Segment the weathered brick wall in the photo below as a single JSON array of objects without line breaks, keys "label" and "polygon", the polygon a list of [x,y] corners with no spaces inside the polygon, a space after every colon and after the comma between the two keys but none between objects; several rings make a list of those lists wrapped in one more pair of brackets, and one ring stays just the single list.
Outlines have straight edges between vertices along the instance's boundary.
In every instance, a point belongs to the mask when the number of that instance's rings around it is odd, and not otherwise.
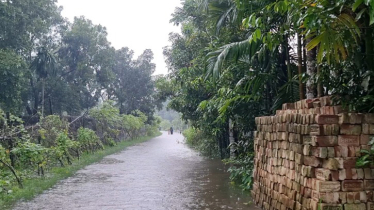
[{"label": "weathered brick wall", "polygon": [[256,118],[257,130],[255,134],[255,155],[254,182],[252,194],[255,203],[264,209],[275,209],[284,210],[288,209],[307,210],[367,210],[374,209],[373,199],[374,181],[374,169],[368,168],[357,168],[355,164],[361,149],[369,149],[368,143],[374,132],[374,114],[343,113],[341,106],[331,106],[330,97],[323,97],[318,99],[301,101],[283,105],[283,110],[278,110],[276,116],[260,117]]}]

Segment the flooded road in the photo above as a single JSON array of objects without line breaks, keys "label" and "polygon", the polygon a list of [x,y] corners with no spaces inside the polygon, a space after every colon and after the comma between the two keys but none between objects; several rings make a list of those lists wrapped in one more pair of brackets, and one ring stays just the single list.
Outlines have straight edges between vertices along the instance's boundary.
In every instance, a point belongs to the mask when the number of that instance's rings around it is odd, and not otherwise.
[{"label": "flooded road", "polygon": [[157,137],[147,142],[130,147],[119,153],[108,156],[100,162],[86,167],[78,172],[72,177],[62,181],[53,188],[38,196],[32,201],[19,203],[13,208],[18,210],[33,209],[43,209],[48,210],[63,209],[70,210],[74,209],[95,210],[113,209],[140,210],[204,210],[233,209],[237,210],[246,209],[253,210],[258,208],[243,204],[250,201],[249,194],[242,194],[241,190],[233,188],[228,182],[228,175],[220,160],[209,160],[205,159],[189,148],[183,142],[183,136],[179,134],[168,135],[165,131],[162,136]]}]

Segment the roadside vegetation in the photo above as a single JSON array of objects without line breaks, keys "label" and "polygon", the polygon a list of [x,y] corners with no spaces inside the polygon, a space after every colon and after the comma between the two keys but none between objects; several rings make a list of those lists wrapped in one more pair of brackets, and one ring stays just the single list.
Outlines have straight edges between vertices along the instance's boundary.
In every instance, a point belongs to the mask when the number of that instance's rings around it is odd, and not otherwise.
[{"label": "roadside vegetation", "polygon": [[107,39],[108,33],[104,26],[95,24],[85,17],[77,17],[71,22],[61,16],[62,8],[57,7],[57,0],[14,0],[12,1],[0,1],[0,152],[0,208],[22,198],[28,199],[53,185],[57,180],[67,177],[83,166],[98,160],[105,155],[118,151],[128,145],[142,141],[144,136],[152,136],[158,133],[160,118],[155,116],[155,110],[163,102],[155,93],[153,53],[148,48],[135,59],[133,50],[126,47],[115,49]]},{"label": "roadside vegetation", "polygon": [[101,159],[106,155],[117,152],[124,148],[133,144],[147,140],[151,137],[159,134],[158,127],[160,120],[151,125],[146,125],[147,117],[139,111],[129,115],[120,114],[118,109],[109,101],[98,107],[91,109],[88,116],[93,118],[93,122],[90,126],[95,130],[85,127],[80,127],[76,130],[67,121],[63,120],[57,115],[51,115],[44,118],[31,129],[25,129],[20,119],[12,115],[9,116],[9,120],[4,117],[4,113],[0,113],[1,136],[6,139],[8,143],[0,147],[0,207],[5,208],[19,199],[31,199],[35,194],[40,193],[44,190],[49,188],[58,181],[71,175],[80,168],[97,161]]},{"label": "roadside vegetation", "polygon": [[[373,80],[374,56],[374,1],[356,0],[341,0],[337,1],[323,0],[258,0],[252,1],[234,0],[186,0],[175,11],[170,22],[181,27],[181,33],[172,33],[169,38],[171,45],[163,49],[169,68],[170,74],[158,80],[156,86],[160,90],[159,95],[170,100],[169,107],[181,113],[184,120],[189,122],[192,128],[185,132],[187,139],[203,153],[210,154],[213,149],[218,147],[220,157],[233,165],[230,169],[232,180],[246,189],[250,189],[253,163],[253,135],[252,131],[256,130],[254,119],[258,116],[271,115],[285,103],[329,95],[333,95],[334,103],[340,104],[349,111],[360,112],[373,112],[374,98]],[[229,126],[232,121],[234,142],[229,141]],[[230,158],[230,147],[236,151]]]},{"label": "roadside vegetation", "polygon": [[5,210],[6,209],[10,209],[17,201],[24,200],[30,200],[36,196],[44,191],[49,189],[59,182],[59,181],[74,175],[75,172],[83,168],[88,165],[95,163],[101,160],[106,156],[119,152],[123,150],[127,147],[140,143],[144,142],[160,134],[155,134],[151,136],[145,136],[134,139],[130,139],[120,142],[113,146],[107,147],[94,153],[85,153],[81,155],[79,159],[74,159],[71,165],[68,165],[64,167],[55,166],[48,169],[47,174],[43,177],[32,176],[28,178],[23,179],[23,189],[16,186],[9,188],[13,191],[10,193],[0,195],[0,208]]}]

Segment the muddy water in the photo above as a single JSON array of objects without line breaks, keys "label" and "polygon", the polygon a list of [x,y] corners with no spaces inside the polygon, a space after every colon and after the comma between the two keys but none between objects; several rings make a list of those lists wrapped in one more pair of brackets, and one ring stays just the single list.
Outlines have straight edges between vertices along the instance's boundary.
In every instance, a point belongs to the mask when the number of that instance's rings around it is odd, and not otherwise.
[{"label": "muddy water", "polygon": [[48,210],[61,209],[71,210],[76,209],[94,210],[99,209],[154,210],[202,210],[233,209],[237,210],[246,209],[257,209],[250,205],[245,205],[250,199],[248,194],[244,194],[238,189],[233,188],[228,182],[228,175],[220,160],[206,160],[190,149],[183,142],[183,138],[180,134],[168,135],[164,132],[163,135],[141,144],[129,148],[117,154],[108,156],[98,163],[88,166],[77,172],[75,176],[62,181],[53,188],[29,202],[22,202],[17,204],[14,209],[22,210],[27,209],[44,209]]}]

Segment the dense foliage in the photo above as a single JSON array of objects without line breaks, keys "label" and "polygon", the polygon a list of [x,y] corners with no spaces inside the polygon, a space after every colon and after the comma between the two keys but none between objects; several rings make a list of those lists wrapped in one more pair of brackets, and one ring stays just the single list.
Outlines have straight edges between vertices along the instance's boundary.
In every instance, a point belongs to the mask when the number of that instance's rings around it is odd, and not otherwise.
[{"label": "dense foliage", "polygon": [[76,17],[72,23],[62,17],[61,12],[62,8],[57,7],[56,0],[16,0],[12,1],[0,1],[0,98],[0,107],[6,112],[10,112],[17,115],[49,115],[66,113],[70,115],[79,115],[84,111],[96,106],[99,101],[113,100],[120,109],[120,113],[129,114],[136,110],[140,110],[149,117],[151,123],[155,105],[155,98],[153,94],[154,86],[152,76],[156,65],[152,63],[153,55],[152,50],[146,50],[137,58],[133,59],[133,51],[125,47],[117,50],[113,48],[107,38],[108,34],[104,26],[93,24],[91,20],[81,17]]},{"label": "dense foliage", "polygon": [[[230,156],[229,148],[235,149],[231,162],[235,166],[230,169],[233,179],[238,180],[246,190],[251,184],[252,144],[252,131],[255,130],[254,117],[273,114],[283,103],[296,101],[300,99],[313,98],[325,95],[334,95],[334,100],[352,111],[371,112],[374,100],[373,83],[374,54],[373,50],[374,30],[374,1],[360,0],[260,0],[255,1],[229,0],[187,0],[182,3],[182,7],[176,9],[171,22],[182,27],[182,34],[170,34],[171,46],[165,47],[164,51],[170,72],[169,76],[159,80],[158,87],[163,90],[161,96],[170,98],[169,107],[181,113],[184,120],[189,120],[195,130],[201,132],[203,136],[215,139],[215,146],[219,146],[222,159]],[[232,120],[234,143],[229,140],[229,124]],[[201,137],[201,142],[196,144],[212,144]]]},{"label": "dense foliage", "polygon": [[51,115],[44,118],[37,124],[26,130],[21,119],[11,114],[7,117],[4,112],[0,109],[0,198],[6,194],[11,194],[13,190],[17,190],[16,183],[21,187],[23,180],[37,176],[43,176],[51,169],[55,167],[63,167],[67,165],[71,165],[75,159],[79,159],[82,153],[93,153],[103,149],[107,146],[115,146],[118,142],[147,135],[155,135],[158,130],[159,119],[152,125],[146,124],[147,118],[142,112],[138,111],[128,115],[120,114],[119,109],[113,105],[113,102],[106,102],[103,106],[92,108],[88,119],[93,119],[92,124],[87,124],[91,128],[85,127],[80,127],[76,130],[73,125],[56,115]]},{"label": "dense foliage", "polygon": [[[115,49],[107,39],[108,33],[104,26],[93,24],[91,20],[84,17],[76,17],[72,23],[61,16],[62,8],[57,6],[57,0],[2,0],[0,4],[0,167],[0,199],[4,194],[11,194],[16,182],[22,188],[22,180],[36,176],[42,176],[53,167],[69,165],[83,153],[92,153],[123,140],[157,132],[160,119],[154,116],[155,108],[162,102],[154,93],[154,81],[152,75],[155,69],[152,51],[148,49],[135,59],[133,51],[127,48]],[[87,120],[87,124],[78,124],[83,119]]]}]

